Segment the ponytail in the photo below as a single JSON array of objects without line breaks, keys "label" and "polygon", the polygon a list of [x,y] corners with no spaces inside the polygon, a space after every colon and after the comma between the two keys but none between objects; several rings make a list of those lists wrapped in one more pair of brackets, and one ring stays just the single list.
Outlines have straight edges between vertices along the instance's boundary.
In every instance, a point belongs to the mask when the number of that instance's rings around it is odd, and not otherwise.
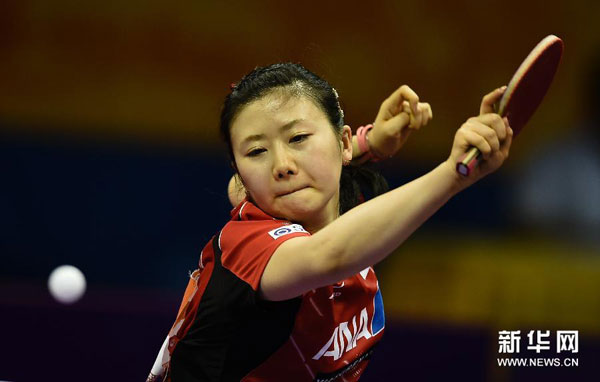
[{"label": "ponytail", "polygon": [[364,166],[359,166],[349,165],[342,168],[340,183],[339,212],[341,215],[352,208],[365,201],[375,197],[388,191],[390,186],[382,175]]}]

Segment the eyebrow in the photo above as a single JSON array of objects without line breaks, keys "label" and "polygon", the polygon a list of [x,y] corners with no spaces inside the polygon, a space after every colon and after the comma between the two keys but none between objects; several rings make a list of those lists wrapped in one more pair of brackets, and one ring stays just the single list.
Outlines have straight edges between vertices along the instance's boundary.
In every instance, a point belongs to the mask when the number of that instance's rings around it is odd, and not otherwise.
[{"label": "eyebrow", "polygon": [[[290,129],[298,123],[301,122],[305,121],[305,120],[301,118],[299,119],[295,119],[283,125],[279,128],[279,131],[282,132]],[[243,145],[248,143],[249,142],[259,140],[265,137],[265,134],[255,134],[247,137],[242,140],[241,144]]]}]

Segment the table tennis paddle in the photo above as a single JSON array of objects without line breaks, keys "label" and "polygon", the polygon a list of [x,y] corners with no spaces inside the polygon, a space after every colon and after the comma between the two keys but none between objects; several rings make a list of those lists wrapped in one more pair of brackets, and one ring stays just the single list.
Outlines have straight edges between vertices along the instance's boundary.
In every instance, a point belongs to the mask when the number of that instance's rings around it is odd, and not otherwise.
[{"label": "table tennis paddle", "polygon": [[[558,67],[563,51],[564,45],[562,40],[556,36],[550,35],[539,42],[521,64],[511,79],[496,108],[498,114],[502,117],[506,116],[513,131],[513,138],[515,138],[523,128],[541,103],[550,86]],[[462,176],[468,176],[481,159],[481,153],[477,148],[473,147],[466,153],[461,161],[457,164],[456,169]]]}]

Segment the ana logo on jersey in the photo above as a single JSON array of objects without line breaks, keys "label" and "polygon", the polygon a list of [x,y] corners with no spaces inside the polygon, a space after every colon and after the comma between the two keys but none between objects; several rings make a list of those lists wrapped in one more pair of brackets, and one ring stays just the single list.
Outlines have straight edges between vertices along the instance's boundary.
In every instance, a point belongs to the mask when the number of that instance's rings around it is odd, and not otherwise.
[{"label": "ana logo on jersey", "polygon": [[290,224],[275,229],[268,232],[269,235],[274,239],[278,239],[279,237],[294,233],[302,232],[303,233],[308,233],[301,225],[297,224]]},{"label": "ana logo on jersey", "polygon": [[357,328],[357,316],[352,316],[352,328],[351,330],[347,322],[343,322],[336,327],[327,343],[322,347],[320,351],[313,356],[313,360],[318,360],[322,357],[333,357],[334,361],[338,360],[344,353],[349,351],[357,346],[357,342],[363,338],[368,339],[378,334],[384,329],[385,323],[385,317],[382,298],[380,290],[377,290],[373,300],[373,316],[369,326],[369,319],[366,307],[362,309],[359,315],[359,323]]},{"label": "ana logo on jersey", "polygon": [[[368,318],[367,309],[364,307],[360,313],[360,323],[357,329],[357,318],[355,315],[352,319],[352,332],[350,329],[347,322],[342,322],[339,326],[335,328],[331,337],[329,340],[318,353],[313,356],[313,360],[318,360],[323,356],[328,356],[333,357],[334,360],[338,360],[344,353],[349,351],[355,347],[359,339],[364,338],[368,339],[372,337],[371,333],[368,329]],[[333,343],[333,349],[329,350],[332,345]]]}]

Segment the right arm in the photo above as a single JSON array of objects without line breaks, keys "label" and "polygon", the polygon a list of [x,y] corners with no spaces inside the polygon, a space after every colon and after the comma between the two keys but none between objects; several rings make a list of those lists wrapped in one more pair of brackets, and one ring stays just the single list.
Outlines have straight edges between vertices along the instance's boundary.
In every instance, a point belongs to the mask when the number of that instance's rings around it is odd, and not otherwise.
[{"label": "right arm", "polygon": [[[403,186],[377,197],[354,208],[311,236],[291,239],[279,246],[270,259],[261,278],[260,289],[262,296],[268,300],[283,300],[298,296],[309,290],[340,281],[383,259],[406,240],[411,234],[454,195],[489,173],[499,168],[508,155],[512,139],[512,132],[506,120],[491,112],[493,103],[502,95],[502,90],[497,90],[484,97],[481,108],[481,115],[470,119],[457,131],[450,156],[446,161],[427,174]],[[467,179],[456,173],[455,166],[471,146],[476,146],[483,153],[483,161]]]}]

